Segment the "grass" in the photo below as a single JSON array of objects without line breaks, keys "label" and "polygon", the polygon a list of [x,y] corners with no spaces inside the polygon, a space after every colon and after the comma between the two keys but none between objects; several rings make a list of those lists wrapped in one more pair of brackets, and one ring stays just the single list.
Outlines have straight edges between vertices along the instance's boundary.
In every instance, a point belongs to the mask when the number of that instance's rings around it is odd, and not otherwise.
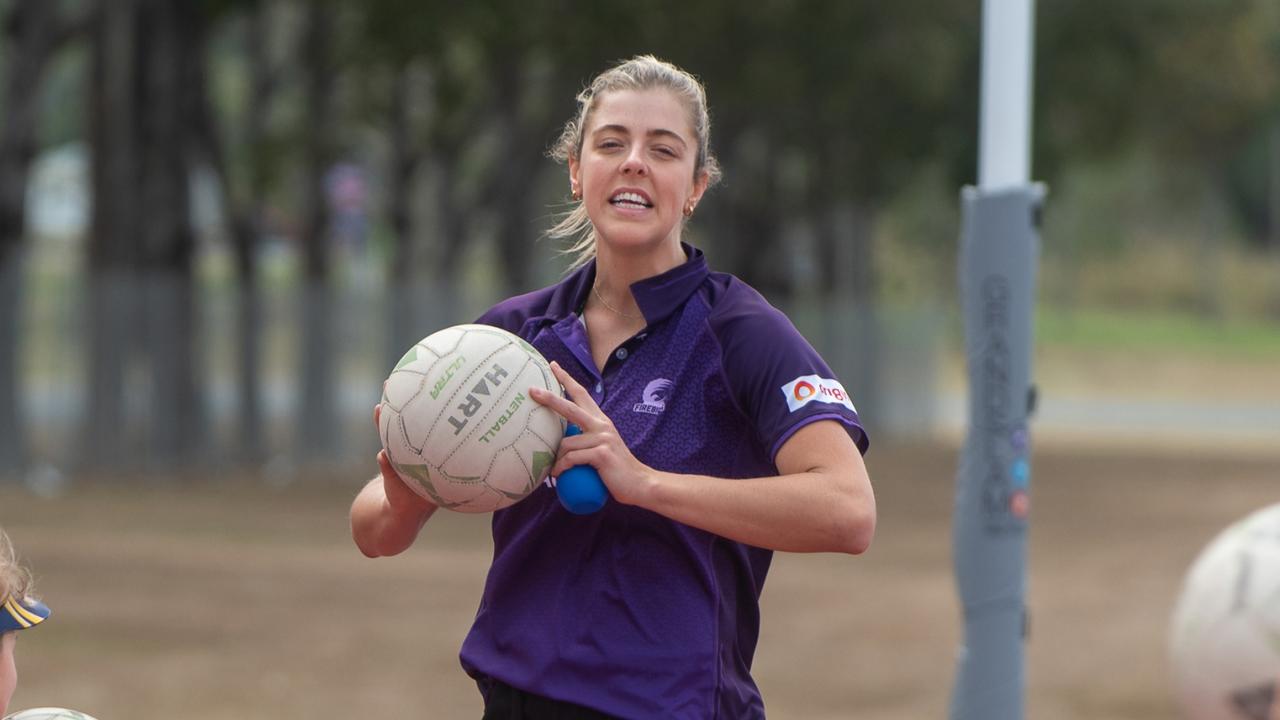
[{"label": "grass", "polygon": [[1269,322],[1256,318],[1237,318],[1215,321],[1191,314],[1168,311],[1095,308],[1070,310],[1042,306],[1037,313],[1035,333],[1037,345],[1041,347],[1096,351],[1141,352],[1166,352],[1211,358],[1253,360],[1280,359],[1280,322]]}]

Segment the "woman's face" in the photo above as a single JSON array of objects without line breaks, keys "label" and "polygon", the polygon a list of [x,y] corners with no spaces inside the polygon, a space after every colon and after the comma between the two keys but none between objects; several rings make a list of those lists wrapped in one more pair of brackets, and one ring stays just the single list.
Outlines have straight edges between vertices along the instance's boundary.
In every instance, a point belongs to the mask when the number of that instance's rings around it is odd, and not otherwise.
[{"label": "woman's face", "polygon": [[693,177],[699,146],[691,126],[687,109],[671,92],[661,89],[612,91],[600,96],[588,117],[580,157],[569,161],[571,184],[582,192],[583,202],[601,243],[618,252],[654,249],[668,243],[679,244],[684,208],[697,203],[707,186],[705,174]]},{"label": "woman's face", "polygon": [[0,716],[4,716],[7,711],[8,705],[15,690],[17,681],[17,674],[14,656],[14,648],[16,640],[16,632],[11,631],[0,634]]}]

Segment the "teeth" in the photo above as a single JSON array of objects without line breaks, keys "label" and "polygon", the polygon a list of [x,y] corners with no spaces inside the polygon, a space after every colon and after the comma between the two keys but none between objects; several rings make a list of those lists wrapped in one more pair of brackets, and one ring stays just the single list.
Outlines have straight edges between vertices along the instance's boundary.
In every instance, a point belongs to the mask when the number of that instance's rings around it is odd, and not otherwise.
[{"label": "teeth", "polygon": [[651,206],[643,197],[636,193],[627,192],[623,192],[611,197],[610,202],[615,204],[624,203],[640,205],[646,207]]}]

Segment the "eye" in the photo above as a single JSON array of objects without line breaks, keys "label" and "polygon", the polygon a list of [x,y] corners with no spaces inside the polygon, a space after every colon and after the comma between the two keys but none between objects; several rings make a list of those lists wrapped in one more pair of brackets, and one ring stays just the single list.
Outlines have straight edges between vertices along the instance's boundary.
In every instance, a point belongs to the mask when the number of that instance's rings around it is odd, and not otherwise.
[{"label": "eye", "polygon": [[600,141],[597,145],[598,148],[603,149],[617,149],[622,147],[622,144],[619,140],[611,138],[607,138]]}]

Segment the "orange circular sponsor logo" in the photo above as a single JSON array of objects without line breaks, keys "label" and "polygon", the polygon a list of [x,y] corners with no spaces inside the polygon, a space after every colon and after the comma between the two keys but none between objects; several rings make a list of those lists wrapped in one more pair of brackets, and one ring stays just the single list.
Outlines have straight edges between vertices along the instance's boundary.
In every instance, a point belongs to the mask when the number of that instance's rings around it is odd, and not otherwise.
[{"label": "orange circular sponsor logo", "polygon": [[804,400],[814,395],[816,391],[813,385],[806,381],[799,381],[794,388],[794,395],[797,400]]}]

